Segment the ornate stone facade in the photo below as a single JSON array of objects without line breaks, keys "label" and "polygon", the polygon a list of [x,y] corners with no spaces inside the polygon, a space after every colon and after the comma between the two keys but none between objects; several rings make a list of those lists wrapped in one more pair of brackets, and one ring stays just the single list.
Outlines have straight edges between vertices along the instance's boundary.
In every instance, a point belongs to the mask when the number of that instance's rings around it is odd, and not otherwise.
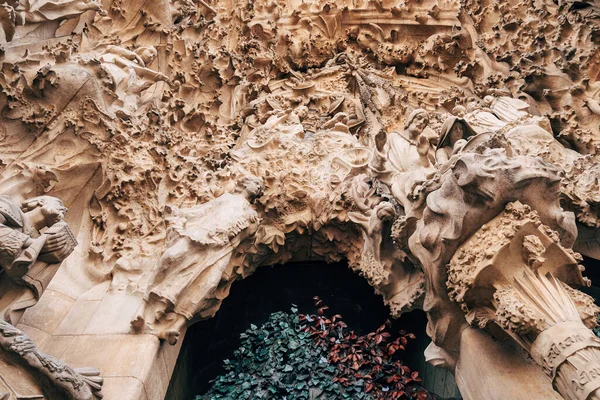
[{"label": "ornate stone facade", "polygon": [[74,249],[77,243],[69,227],[64,221],[64,215],[67,210],[59,199],[48,196],[41,196],[24,201],[20,207],[8,196],[1,196],[0,201],[0,259],[0,286],[3,290],[0,294],[0,303],[5,311],[0,324],[0,395],[3,400],[34,398],[61,398],[77,400],[91,400],[102,397],[101,393],[102,381],[97,370],[92,368],[74,369],[51,356],[40,352],[26,334],[12,325],[18,323],[25,309],[35,304],[52,278],[57,269],[51,265],[62,262]]},{"label": "ornate stone facade", "polygon": [[[0,233],[0,334],[0,400],[33,394],[54,400],[53,389],[77,399],[98,397],[101,386],[106,399],[163,399],[186,326],[214,315],[237,281],[251,275],[258,267],[301,260],[345,261],[381,295],[393,318],[413,309],[423,309],[429,317],[428,333],[434,341],[425,353],[431,362],[452,369],[465,399],[529,399],[532,390],[546,398],[586,399],[600,397],[598,343],[588,329],[596,324],[597,306],[576,288],[591,284],[582,274],[580,253],[600,260],[599,160],[600,136],[600,14],[594,1],[477,2],[469,0],[378,1],[162,0],[7,0],[0,4],[0,112],[0,187],[3,224]],[[21,358],[18,368],[2,360],[4,356]],[[24,371],[30,376],[15,387],[14,376]],[[522,354],[508,349],[519,344]]]}]

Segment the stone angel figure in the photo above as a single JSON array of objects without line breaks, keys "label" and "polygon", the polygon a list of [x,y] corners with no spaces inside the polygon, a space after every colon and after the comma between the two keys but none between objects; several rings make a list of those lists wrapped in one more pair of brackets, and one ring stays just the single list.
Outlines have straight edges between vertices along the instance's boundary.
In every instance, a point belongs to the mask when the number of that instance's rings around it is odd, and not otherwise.
[{"label": "stone angel figure", "polygon": [[229,281],[228,270],[236,248],[258,230],[260,219],[252,204],[254,200],[262,195],[265,188],[260,178],[246,176],[239,181],[234,192],[225,194],[209,202],[187,209],[174,209],[167,238],[167,246],[150,276],[144,303],[132,323],[134,330],[141,330],[146,323],[152,332],[173,345],[178,341],[180,331],[188,321],[195,317],[204,318],[212,316],[220,302],[219,285],[222,280]]},{"label": "stone angel figure", "polygon": [[152,93],[148,96],[142,96],[142,93],[156,83],[161,81],[169,82],[169,78],[161,72],[149,68],[150,64],[157,58],[158,54],[157,50],[152,46],[142,46],[133,51],[119,46],[109,45],[97,58],[101,65],[102,70],[109,78],[111,90],[114,92],[118,99],[112,106],[128,115],[132,114],[152,98]]},{"label": "stone angel figure", "polygon": [[423,109],[415,109],[408,117],[405,123],[404,130],[400,132],[393,132],[388,135],[381,129],[375,138],[375,155],[372,165],[374,175],[390,186],[395,199],[407,210],[411,207],[412,199],[422,183],[433,176],[435,172],[435,150],[423,132],[429,123],[429,113]]}]

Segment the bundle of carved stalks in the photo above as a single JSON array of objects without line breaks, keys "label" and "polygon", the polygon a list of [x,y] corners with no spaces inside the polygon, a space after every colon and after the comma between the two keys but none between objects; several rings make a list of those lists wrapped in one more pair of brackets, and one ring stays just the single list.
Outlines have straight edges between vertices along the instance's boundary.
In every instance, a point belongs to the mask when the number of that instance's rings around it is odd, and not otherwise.
[{"label": "bundle of carved stalks", "polygon": [[559,234],[542,224],[537,213],[528,206],[517,202],[508,204],[504,212],[485,225],[459,248],[448,267],[448,285],[450,299],[460,304],[470,324],[476,324],[482,328],[487,327],[492,331],[498,326],[521,345],[552,380],[553,387],[566,399],[600,399],[600,340],[589,330],[596,325],[596,316],[600,309],[595,306],[592,298],[570,286],[586,285],[589,281],[581,276],[581,256],[559,244]]}]

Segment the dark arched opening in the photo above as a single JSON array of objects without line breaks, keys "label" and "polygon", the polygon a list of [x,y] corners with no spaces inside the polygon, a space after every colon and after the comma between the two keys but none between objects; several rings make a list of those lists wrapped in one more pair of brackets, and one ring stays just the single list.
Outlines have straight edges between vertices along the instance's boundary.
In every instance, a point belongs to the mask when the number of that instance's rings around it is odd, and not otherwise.
[{"label": "dark arched opening", "polygon": [[[319,296],[334,314],[341,314],[347,324],[359,333],[366,333],[374,330],[389,318],[389,310],[383,303],[381,296],[376,295],[365,279],[350,270],[346,263],[326,264],[322,262],[289,263],[284,266],[264,267],[259,269],[250,277],[233,285],[231,292],[214,318],[197,323],[188,329],[172,376],[166,400],[191,400],[198,394],[205,393],[210,385],[210,381],[224,372],[222,365],[223,360],[230,358],[240,343],[239,335],[252,325],[260,325],[267,321],[271,313],[279,311],[289,311],[292,304],[297,305],[301,313],[314,313],[312,296]],[[425,333],[426,317],[422,311],[412,311],[393,321],[393,331],[403,329],[416,335],[417,339],[409,343],[404,360],[407,365],[429,378],[424,384],[429,389],[444,397],[454,397],[458,393],[451,375],[440,369],[429,367],[426,372],[423,352],[429,341]]]}]

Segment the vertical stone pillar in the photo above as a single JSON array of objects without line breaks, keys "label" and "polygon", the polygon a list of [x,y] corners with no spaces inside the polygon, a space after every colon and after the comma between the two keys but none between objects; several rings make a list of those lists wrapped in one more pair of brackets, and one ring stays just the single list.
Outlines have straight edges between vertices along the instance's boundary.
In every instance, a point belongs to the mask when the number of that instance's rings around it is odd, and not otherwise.
[{"label": "vertical stone pillar", "polygon": [[[558,234],[540,222],[538,215],[527,206],[516,202],[508,205],[506,211],[485,225],[459,248],[448,267],[448,286],[450,299],[460,304],[469,324],[496,331],[500,328],[527,352],[549,378],[553,388],[566,399],[581,400],[600,398],[600,340],[589,329],[597,325],[596,316],[599,310],[592,298],[572,288],[568,285],[583,285],[587,283],[578,264],[582,257],[560,244]],[[473,350],[467,347],[469,342],[467,334],[467,342],[461,342],[460,360]],[[502,351],[493,353],[501,359]]]}]

